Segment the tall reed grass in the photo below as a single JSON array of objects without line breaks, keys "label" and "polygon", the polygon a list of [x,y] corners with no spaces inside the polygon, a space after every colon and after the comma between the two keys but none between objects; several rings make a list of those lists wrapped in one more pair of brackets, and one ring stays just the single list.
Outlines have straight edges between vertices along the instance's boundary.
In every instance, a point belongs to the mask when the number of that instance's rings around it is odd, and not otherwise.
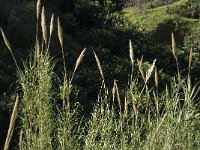
[{"label": "tall reed grass", "polygon": [[[19,100],[20,107],[19,109],[20,113],[19,118],[21,122],[19,141],[19,149],[26,150],[40,149],[43,150],[59,149],[63,150],[68,149],[153,149],[198,149],[200,146],[200,132],[199,128],[200,122],[200,114],[197,106],[200,102],[195,102],[199,89],[199,85],[191,85],[190,71],[187,78],[182,78],[178,62],[178,55],[176,51],[174,35],[172,33],[172,48],[174,57],[176,61],[178,75],[172,78],[164,90],[160,89],[159,84],[159,72],[156,66],[156,58],[152,63],[148,69],[144,71],[143,62],[143,57],[135,63],[134,53],[131,40],[129,42],[130,52],[129,52],[131,67],[131,73],[130,78],[127,84],[127,88],[123,95],[116,79],[113,82],[113,89],[106,88],[106,81],[100,59],[94,51],[94,55],[102,80],[102,85],[97,100],[90,117],[80,116],[79,107],[79,103],[71,103],[70,95],[73,93],[73,86],[72,81],[77,70],[86,52],[86,48],[82,51],[77,60],[71,76],[67,75],[66,67],[67,69],[64,51],[62,27],[58,17],[57,21],[58,37],[61,47],[63,62],[63,78],[62,76],[59,92],[55,93],[52,89],[55,64],[49,54],[51,35],[54,29],[54,14],[51,18],[49,33],[46,24],[45,11],[43,7],[41,12],[41,0],[37,1],[37,15],[35,51],[30,56],[28,61],[24,63],[22,70],[18,65],[12,52],[11,47],[2,29],[1,30],[5,43],[12,55],[17,67],[19,79],[18,82],[21,89]],[[8,149],[12,131],[14,126],[13,122],[16,118],[16,114],[11,119],[11,124],[8,133],[8,139],[5,144],[6,149]],[[42,41],[39,41],[39,21],[41,18],[42,37]],[[192,51],[191,49],[189,60],[189,71],[192,64]],[[155,85],[150,86],[149,81],[154,75]],[[62,101],[62,106],[56,104],[57,99]],[[16,105],[13,110],[14,115],[16,111]],[[53,95],[59,95],[56,99]],[[143,78],[143,83],[139,80]]]}]

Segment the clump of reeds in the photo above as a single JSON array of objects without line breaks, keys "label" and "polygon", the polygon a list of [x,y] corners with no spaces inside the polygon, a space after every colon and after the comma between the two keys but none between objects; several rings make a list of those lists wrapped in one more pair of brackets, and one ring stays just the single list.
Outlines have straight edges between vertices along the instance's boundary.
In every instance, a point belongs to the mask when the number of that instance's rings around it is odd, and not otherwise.
[{"label": "clump of reeds", "polygon": [[[57,19],[58,37],[62,53],[64,72],[63,81],[60,85],[60,90],[57,94],[52,90],[53,82],[52,80],[54,64],[49,55],[50,42],[54,27],[54,15],[52,15],[50,23],[49,32],[46,25],[45,11],[43,7],[41,12],[41,1],[37,0],[37,24],[35,48],[35,54],[30,58],[29,63],[24,63],[24,70],[19,73],[19,83],[22,91],[21,108],[21,129],[19,141],[19,148],[22,149],[86,149],[134,149],[197,149],[199,145],[199,123],[200,115],[194,104],[194,100],[199,90],[197,86],[193,87],[191,83],[190,72],[192,60],[192,50],[190,51],[189,60],[189,64],[188,81],[181,79],[178,61],[178,56],[174,36],[172,33],[172,49],[173,55],[176,61],[179,83],[174,80],[170,80],[171,85],[166,85],[165,89],[160,89],[158,80],[159,72],[156,67],[156,58],[147,70],[144,70],[143,56],[138,62],[137,66],[134,66],[135,61],[133,48],[131,40],[129,42],[129,53],[131,68],[131,77],[127,87],[123,92],[119,87],[117,80],[114,80],[112,91],[107,88],[105,84],[106,79],[103,73],[103,69],[97,54],[93,52],[102,80],[101,91],[102,89],[106,92],[100,92],[98,99],[90,116],[86,118],[82,117],[78,110],[78,104],[73,105],[70,98],[73,88],[72,82],[75,74],[86,53],[86,49],[83,49],[76,61],[76,63],[71,77],[67,74],[64,47],[62,27],[59,18]],[[5,144],[5,150],[9,149],[9,143],[14,129],[14,125],[17,115],[18,96],[17,96],[11,119],[7,138]],[[1,30],[4,41],[14,60],[18,70],[20,69],[16,61],[9,43],[2,29]],[[41,16],[42,41],[39,41],[38,32],[38,23]],[[53,111],[52,106],[57,99],[62,100],[63,106],[55,106],[56,111]],[[150,84],[153,71],[155,86]],[[143,82],[138,82],[142,78]],[[133,74],[133,68],[136,73]],[[140,73],[141,77],[137,77]]]},{"label": "clump of reeds", "polygon": [[[54,63],[52,63],[50,58],[48,52],[47,53],[49,46],[46,44],[50,42],[50,37],[48,42],[46,20],[44,6],[41,12],[41,1],[39,0],[37,2],[37,17],[36,15],[37,24],[35,48],[35,54],[28,59],[30,59],[28,63],[24,63],[24,71],[22,71],[19,77],[19,83],[22,89],[23,96],[22,99],[22,109],[21,107],[22,121],[20,139],[20,149],[46,149],[48,146],[48,149],[52,149],[52,130],[53,126],[52,111],[51,101],[52,95],[52,79]],[[40,43],[38,35],[39,30],[38,29],[38,24],[41,16],[42,40]],[[53,19],[51,19],[50,34],[52,34],[53,30]]]},{"label": "clump of reeds", "polygon": [[81,139],[82,133],[82,129],[80,128],[81,124],[78,119],[78,115],[77,110],[78,106],[74,105],[70,103],[70,97],[72,90],[72,83],[75,73],[80,65],[84,57],[86,50],[86,48],[82,50],[82,51],[76,61],[74,69],[71,77],[68,79],[66,67],[66,63],[64,51],[63,40],[63,36],[62,27],[59,18],[57,20],[58,32],[58,36],[61,48],[63,61],[64,73],[64,77],[63,83],[60,87],[60,97],[63,102],[62,108],[57,110],[58,114],[56,118],[57,122],[56,124],[57,130],[57,139],[58,143],[57,148],[60,149],[75,149],[79,147],[80,147],[81,143],[79,143],[82,138]]}]

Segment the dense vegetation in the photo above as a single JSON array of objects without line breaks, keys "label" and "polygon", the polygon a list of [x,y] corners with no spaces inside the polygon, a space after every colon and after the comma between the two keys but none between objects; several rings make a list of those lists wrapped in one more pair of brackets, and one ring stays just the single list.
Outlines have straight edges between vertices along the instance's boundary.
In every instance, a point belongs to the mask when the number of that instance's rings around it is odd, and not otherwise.
[{"label": "dense vegetation", "polygon": [[[15,130],[9,147],[24,149],[68,149],[156,149],[195,149],[199,147],[200,134],[199,129],[200,122],[199,107],[199,84],[200,58],[199,54],[200,46],[200,20],[200,3],[196,0],[164,1],[137,1],[109,0],[60,0],[56,1],[50,0],[43,0],[41,5],[45,5],[45,9],[30,0],[14,0],[6,1],[0,0],[0,18],[2,38],[0,44],[1,51],[0,60],[0,118],[1,126],[0,140],[3,147],[5,141],[9,144],[9,135],[6,140],[7,129],[9,128],[10,136]],[[9,127],[9,121],[15,99],[16,100]],[[11,123],[15,121],[18,108],[18,117],[15,126]]]}]

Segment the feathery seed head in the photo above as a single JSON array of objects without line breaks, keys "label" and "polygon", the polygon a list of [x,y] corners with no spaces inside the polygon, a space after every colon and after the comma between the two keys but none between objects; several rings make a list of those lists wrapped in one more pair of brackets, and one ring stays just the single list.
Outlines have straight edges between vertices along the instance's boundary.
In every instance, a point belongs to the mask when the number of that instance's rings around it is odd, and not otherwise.
[{"label": "feathery seed head", "polygon": [[12,51],[11,46],[5,34],[2,29],[3,28],[0,28],[3,38],[4,42],[9,50],[10,51]]},{"label": "feathery seed head", "polygon": [[142,68],[143,59],[143,55],[141,58],[141,60],[138,60],[138,64],[139,70],[141,74],[144,81],[145,81],[144,72]]},{"label": "feathery seed head", "polygon": [[155,84],[158,88],[158,75],[157,68],[155,68]]},{"label": "feathery seed head", "polygon": [[119,89],[117,84],[117,80],[114,80],[114,84],[113,88],[115,88],[115,93],[113,94],[116,94],[118,103],[120,110],[121,113],[121,102],[120,98]]},{"label": "feathery seed head", "polygon": [[37,20],[39,20],[40,9],[41,5],[41,0],[38,0],[37,3],[36,10],[37,16]]},{"label": "feathery seed head", "polygon": [[13,109],[10,120],[9,128],[8,131],[5,144],[4,146],[4,150],[8,150],[10,141],[11,141],[12,136],[14,129],[15,122],[17,118],[17,111],[18,107],[19,99],[18,95],[17,95],[15,103]]},{"label": "feathery seed head", "polygon": [[114,103],[115,96],[116,92],[115,83],[115,79],[114,81],[112,90],[113,102]]},{"label": "feathery seed head", "polygon": [[86,48],[84,48],[78,58],[76,62],[74,72],[78,69],[78,67],[82,61],[86,51]]},{"label": "feathery seed head", "polygon": [[134,53],[131,40],[129,40],[129,55],[132,65],[134,64]]},{"label": "feathery seed head", "polygon": [[62,50],[63,48],[63,38],[62,27],[61,26],[59,16],[57,19],[58,32],[58,36],[60,43]]},{"label": "feathery seed head", "polygon": [[98,57],[94,51],[93,51],[97,64],[99,70],[102,78],[104,80],[103,70],[101,65],[100,62],[99,58]]},{"label": "feathery seed head", "polygon": [[153,71],[155,67],[156,58],[153,62],[152,66],[149,68],[146,74],[146,78],[145,83],[147,83],[152,74]]},{"label": "feathery seed head", "polygon": [[172,50],[174,58],[177,60],[177,56],[176,45],[174,34],[172,32],[171,36],[172,42]]},{"label": "feathery seed head", "polygon": [[47,31],[46,24],[45,11],[44,6],[42,9],[41,20],[41,24],[43,36],[44,41],[47,43]]},{"label": "feathery seed head", "polygon": [[127,97],[125,96],[124,109],[124,113],[126,119],[128,116],[128,108]]},{"label": "feathery seed head", "polygon": [[51,17],[50,28],[50,35],[51,37],[54,27],[54,15],[53,13]]}]

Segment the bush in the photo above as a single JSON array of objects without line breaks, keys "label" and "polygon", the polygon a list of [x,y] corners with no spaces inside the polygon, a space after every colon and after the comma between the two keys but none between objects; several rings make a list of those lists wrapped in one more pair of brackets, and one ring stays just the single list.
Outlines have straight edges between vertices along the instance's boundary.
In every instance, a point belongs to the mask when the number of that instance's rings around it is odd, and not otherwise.
[{"label": "bush", "polygon": [[187,10],[189,11],[190,15],[192,18],[196,18],[196,19],[200,18],[200,4],[199,0],[191,0],[187,3],[186,7],[187,5]]},{"label": "bush", "polygon": [[192,29],[192,30],[189,35],[185,36],[184,43],[184,48],[186,53],[188,54],[190,49],[193,49],[193,65],[194,63],[193,68],[193,75],[197,77],[198,78],[199,78],[198,76],[200,69],[200,29],[199,27],[197,28]]},{"label": "bush", "polygon": [[192,48],[196,54],[197,53],[200,52],[200,29],[199,27],[197,28],[193,28],[189,35],[186,36],[184,40],[184,44],[186,49],[188,49]]}]

